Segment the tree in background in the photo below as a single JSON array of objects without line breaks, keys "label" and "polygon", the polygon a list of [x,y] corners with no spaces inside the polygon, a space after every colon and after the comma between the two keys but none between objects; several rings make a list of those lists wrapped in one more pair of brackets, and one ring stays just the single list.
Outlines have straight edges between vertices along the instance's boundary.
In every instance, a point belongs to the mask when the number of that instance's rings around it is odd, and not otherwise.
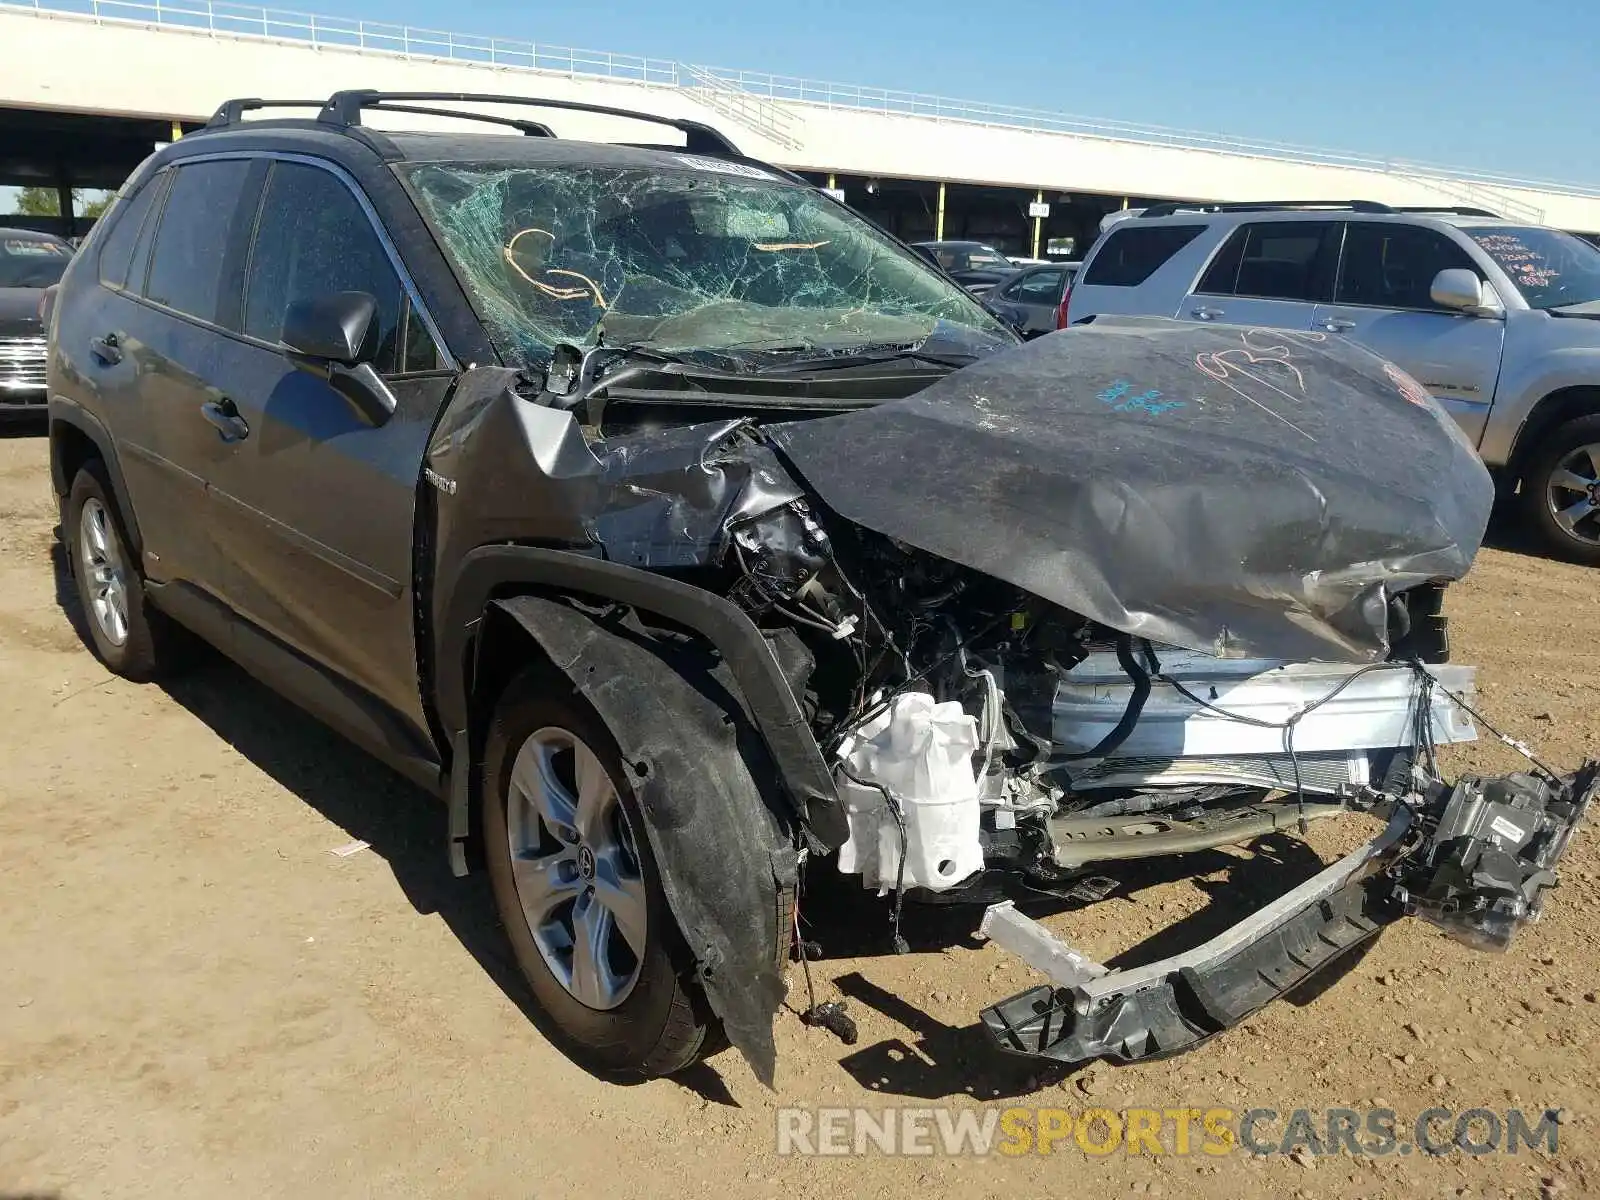
[{"label": "tree in background", "polygon": [[98,219],[109,207],[116,194],[111,191],[105,191],[93,200],[85,200],[86,189],[73,189],[73,206],[76,217],[80,219]]},{"label": "tree in background", "polygon": [[14,212],[19,215],[38,217],[52,217],[59,216],[59,198],[56,189],[45,187],[24,187],[16,190],[14,197]]},{"label": "tree in background", "polygon": [[[14,196],[14,212],[18,215],[37,217],[60,217],[59,196],[54,187],[24,187],[16,189]],[[88,200],[88,189],[73,189],[73,206],[76,217],[82,219],[96,219],[104,213],[109,206],[114,194],[109,192]]]}]

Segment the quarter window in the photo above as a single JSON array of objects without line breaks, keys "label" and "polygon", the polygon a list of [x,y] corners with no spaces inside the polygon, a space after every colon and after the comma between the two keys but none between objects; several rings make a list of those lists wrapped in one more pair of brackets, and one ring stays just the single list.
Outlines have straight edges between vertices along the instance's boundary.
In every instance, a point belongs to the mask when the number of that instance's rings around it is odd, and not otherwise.
[{"label": "quarter window", "polygon": [[[107,232],[98,263],[101,282],[120,289],[127,285],[134,249],[152,206],[153,199],[165,182],[163,176],[149,181],[128,199],[117,204],[111,214],[112,224]],[[143,279],[136,279],[134,286],[136,291]]]},{"label": "quarter window", "polygon": [[1136,286],[1146,281],[1152,274],[1201,233],[1204,225],[1168,225],[1141,227],[1130,222],[1113,230],[1088,267],[1083,281],[1084,285]]}]

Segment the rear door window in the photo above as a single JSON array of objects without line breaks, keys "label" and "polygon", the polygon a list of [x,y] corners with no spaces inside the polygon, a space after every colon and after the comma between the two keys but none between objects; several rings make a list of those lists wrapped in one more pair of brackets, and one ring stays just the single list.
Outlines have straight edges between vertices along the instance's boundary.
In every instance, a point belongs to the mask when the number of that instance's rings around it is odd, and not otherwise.
[{"label": "rear door window", "polygon": [[1337,243],[1338,223],[1327,221],[1294,221],[1247,224],[1236,229],[1204,274],[1196,291],[1204,294],[1312,302],[1326,300],[1331,289],[1332,265]]},{"label": "rear door window", "polygon": [[1431,300],[1431,283],[1439,271],[1449,268],[1466,268],[1483,278],[1466,252],[1441,232],[1419,226],[1379,222],[1352,222],[1347,225],[1335,295],[1335,303],[1401,309],[1452,311]]},{"label": "rear door window", "polygon": [[1158,269],[1198,236],[1205,227],[1201,225],[1167,225],[1143,227],[1129,222],[1113,230],[1088,267],[1082,282],[1086,285],[1135,286],[1143,283]]},{"label": "rear door window", "polygon": [[177,168],[156,235],[145,293],[148,299],[197,319],[226,327],[232,323],[229,308],[237,308],[237,299],[224,284],[225,277],[237,277],[237,264],[229,260],[230,238],[251,165],[247,159],[198,162]]},{"label": "rear door window", "polygon": [[350,188],[331,171],[301,163],[275,162],[266,188],[249,263],[243,326],[246,335],[274,344],[280,343],[285,312],[290,303],[353,290],[371,295],[378,303],[379,349],[372,366],[382,374],[436,369],[439,357],[420,320],[408,320],[408,301],[399,277],[367,213]]}]

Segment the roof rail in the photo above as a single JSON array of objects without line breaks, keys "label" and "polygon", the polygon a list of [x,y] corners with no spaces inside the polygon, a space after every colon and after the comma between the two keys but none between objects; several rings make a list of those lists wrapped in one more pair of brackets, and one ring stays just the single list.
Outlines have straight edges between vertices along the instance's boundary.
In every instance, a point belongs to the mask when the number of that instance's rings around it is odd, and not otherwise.
[{"label": "roof rail", "polygon": [[240,124],[246,112],[269,108],[300,108],[321,109],[325,102],[321,100],[267,100],[259,98],[237,98],[224,101],[205,124],[206,129]]},{"label": "roof rail", "polygon": [[1502,214],[1476,207],[1460,206],[1424,205],[1422,206],[1397,206],[1393,211],[1400,213],[1431,214],[1437,213],[1466,216],[1473,216],[1497,219],[1503,219]]},{"label": "roof rail", "polygon": [[1291,201],[1263,201],[1238,203],[1164,202],[1149,206],[1139,213],[1140,219],[1169,216],[1181,212],[1219,213],[1260,212],[1288,210],[1332,210],[1379,214],[1401,211],[1381,203],[1363,200],[1295,200]]},{"label": "roof rail", "polygon": [[493,123],[506,123],[507,118],[475,113],[434,109],[420,110],[410,106],[412,102],[495,103],[575,111],[632,119],[674,128],[685,134],[687,151],[695,153],[723,156],[744,157],[737,146],[717,130],[698,121],[666,117],[638,111],[565,100],[493,94],[434,92],[382,92],[371,90],[338,91],[320,106],[319,121],[333,126],[360,127],[364,111],[426,112],[430,115],[444,115],[469,120],[487,120]]}]

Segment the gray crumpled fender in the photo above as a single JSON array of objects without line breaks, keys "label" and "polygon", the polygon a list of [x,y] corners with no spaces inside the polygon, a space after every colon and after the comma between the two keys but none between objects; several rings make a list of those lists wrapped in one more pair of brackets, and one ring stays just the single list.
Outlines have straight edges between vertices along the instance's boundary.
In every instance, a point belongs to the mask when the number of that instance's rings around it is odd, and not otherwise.
[{"label": "gray crumpled fender", "polygon": [[716,659],[693,646],[652,637],[648,630],[600,619],[561,601],[525,595],[494,602],[525,629],[595,708],[616,739],[640,808],[668,903],[693,956],[700,981],[729,1038],[765,1085],[773,1085],[776,1053],[771,1024],[784,993],[782,957],[798,870],[797,854],[777,797],[764,794],[746,765],[745,751],[760,741],[740,705],[720,680]]}]

